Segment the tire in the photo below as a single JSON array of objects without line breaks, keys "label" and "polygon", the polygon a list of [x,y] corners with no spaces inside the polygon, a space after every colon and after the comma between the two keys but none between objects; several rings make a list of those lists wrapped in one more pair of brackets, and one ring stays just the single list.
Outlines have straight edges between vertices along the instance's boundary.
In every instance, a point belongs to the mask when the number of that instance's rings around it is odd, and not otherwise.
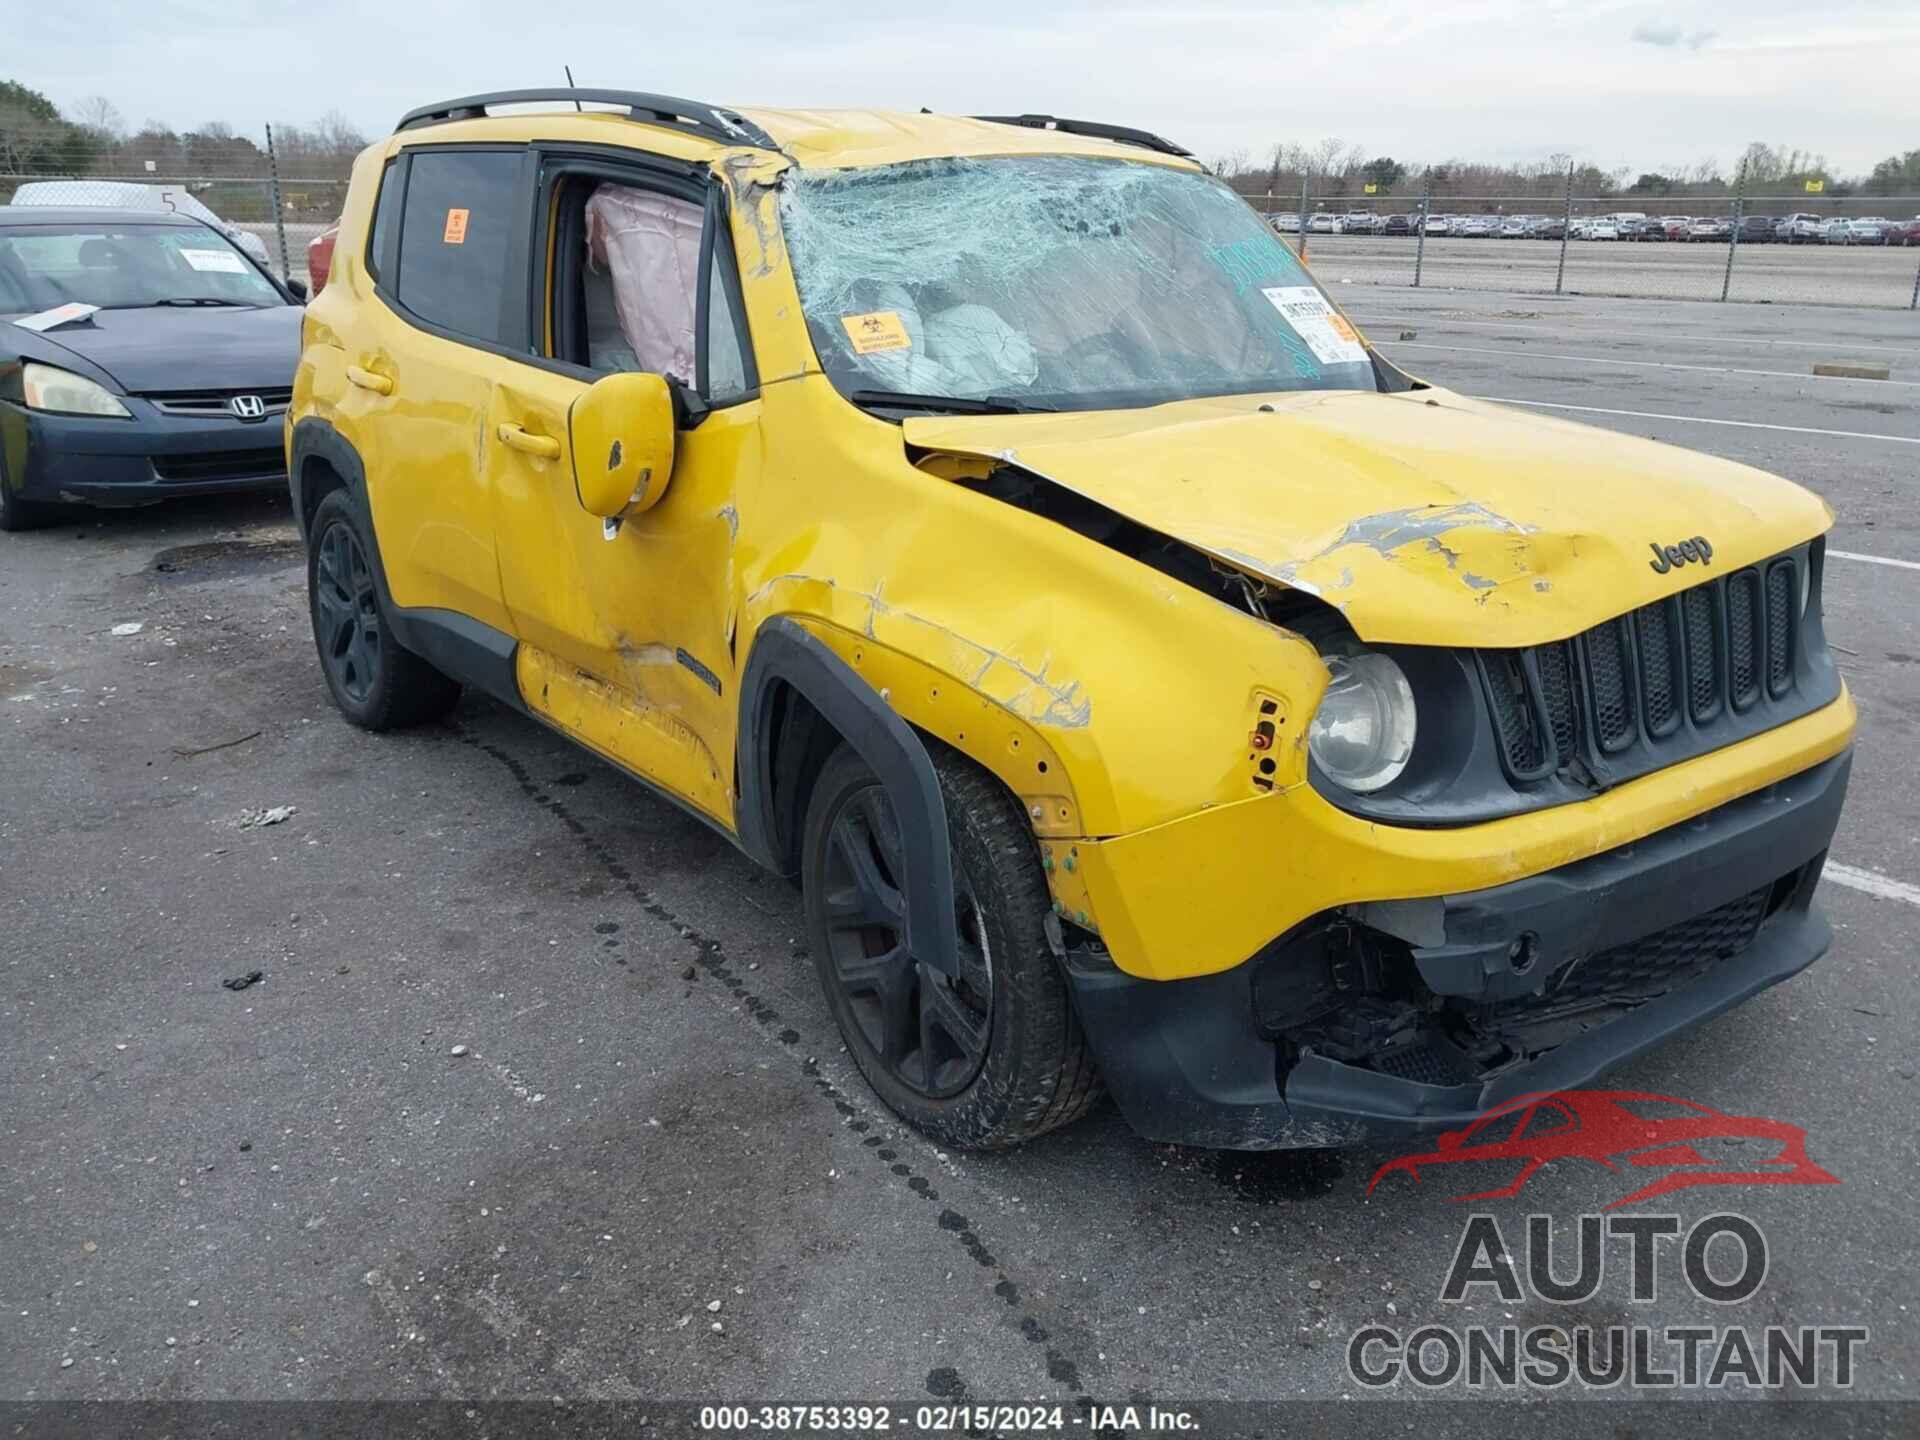
[{"label": "tire", "polygon": [[0,466],[0,532],[13,533],[42,527],[60,518],[58,509],[45,503],[26,500],[14,493],[7,480],[4,468]]},{"label": "tire", "polygon": [[1019,804],[993,777],[953,752],[935,748],[933,758],[946,808],[961,924],[961,982],[957,985],[918,963],[899,943],[904,900],[898,884],[904,847],[881,781],[857,752],[842,744],[825,763],[812,791],[803,832],[801,869],[808,936],[821,984],[851,1056],[879,1098],[906,1122],[936,1143],[972,1150],[1016,1145],[1081,1117],[1100,1097],[1103,1088],[1045,929],[1051,903],[1030,826]]},{"label": "tire", "polygon": [[352,724],[376,732],[408,727],[436,719],[448,712],[459,698],[460,685],[398,643],[382,607],[370,564],[374,549],[344,491],[335,490],[321,500],[310,528],[308,583],[310,617],[322,670],[336,706]]}]

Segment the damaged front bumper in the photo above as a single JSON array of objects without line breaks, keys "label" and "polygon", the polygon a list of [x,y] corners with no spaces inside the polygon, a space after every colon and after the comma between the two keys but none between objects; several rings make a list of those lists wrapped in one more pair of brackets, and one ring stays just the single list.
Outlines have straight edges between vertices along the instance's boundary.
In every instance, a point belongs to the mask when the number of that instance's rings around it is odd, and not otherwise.
[{"label": "damaged front bumper", "polygon": [[1452,1128],[1518,1094],[1574,1087],[1805,968],[1828,949],[1831,930],[1810,904],[1845,795],[1851,756],[1846,752],[1637,842],[1506,885],[1425,900],[1352,905],[1314,917],[1233,970],[1177,982],[1140,979],[1083,949],[1068,958],[1077,1011],[1117,1102],[1133,1127],[1149,1139],[1233,1150],[1357,1144]]}]

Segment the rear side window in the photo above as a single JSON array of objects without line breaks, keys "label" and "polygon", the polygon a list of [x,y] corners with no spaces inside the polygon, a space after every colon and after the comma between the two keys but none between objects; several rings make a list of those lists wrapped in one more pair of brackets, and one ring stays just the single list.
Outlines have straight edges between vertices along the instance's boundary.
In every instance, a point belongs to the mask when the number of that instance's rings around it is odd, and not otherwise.
[{"label": "rear side window", "polygon": [[381,278],[383,266],[392,255],[392,242],[398,226],[401,204],[398,160],[389,160],[385,165],[378,194],[366,260],[367,271],[377,281]]},{"label": "rear side window", "polygon": [[527,229],[523,199],[524,151],[415,151],[406,186],[396,293],[402,305],[421,320],[471,338],[499,344],[506,340],[503,316],[525,303],[525,275],[514,272],[515,238]]}]

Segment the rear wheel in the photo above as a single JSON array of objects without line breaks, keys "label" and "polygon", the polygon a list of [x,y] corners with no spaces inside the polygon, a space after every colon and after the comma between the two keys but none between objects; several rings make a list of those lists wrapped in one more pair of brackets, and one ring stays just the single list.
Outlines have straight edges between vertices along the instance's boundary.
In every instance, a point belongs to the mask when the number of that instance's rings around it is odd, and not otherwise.
[{"label": "rear wheel", "polygon": [[354,724],[370,730],[383,731],[422,723],[445,714],[459,698],[459,685],[397,642],[381,606],[371,564],[372,549],[344,492],[334,490],[318,506],[310,531],[308,582],[312,626],[324,676],[337,707]]},{"label": "rear wheel", "polygon": [[1010,1146],[1079,1118],[1101,1094],[1097,1073],[1045,932],[1050,901],[1030,829],[1018,804],[993,778],[956,754],[936,753],[956,882],[960,973],[951,979],[916,957],[904,942],[908,850],[883,784],[858,753],[843,745],[826,763],[813,790],[803,836],[802,869],[809,940],[827,1000],[855,1062],[881,1099],[906,1121],[937,1142],[971,1149]]}]

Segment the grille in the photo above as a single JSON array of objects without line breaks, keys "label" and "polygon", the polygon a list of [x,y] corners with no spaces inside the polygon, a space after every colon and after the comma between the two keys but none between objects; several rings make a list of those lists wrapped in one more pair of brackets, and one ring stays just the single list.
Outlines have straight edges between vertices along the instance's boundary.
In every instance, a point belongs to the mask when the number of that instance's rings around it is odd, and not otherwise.
[{"label": "grille", "polygon": [[284,412],[291,403],[291,386],[276,387],[153,392],[146,392],[141,395],[164,414],[190,418],[233,418],[229,403],[237,395],[256,395],[263,402],[264,412],[262,418]]},{"label": "grille", "polygon": [[1789,556],[1706,582],[1567,640],[1520,650],[1478,651],[1485,691],[1505,768],[1515,782],[1537,781],[1579,759],[1606,758],[1642,744],[1650,751],[1701,747],[1681,733],[1710,731],[1729,711],[1745,714],[1762,702],[1779,701],[1795,688],[1794,621],[1799,562]]},{"label": "grille", "polygon": [[1766,913],[1773,888],[1770,884],[1728,903],[1639,940],[1600,953],[1574,966],[1544,999],[1556,1008],[1569,1001],[1652,998],[1699,976],[1720,960],[1750,946]]},{"label": "grille", "polygon": [[187,482],[250,478],[268,478],[285,474],[285,456],[279,447],[163,455],[151,457],[155,473],[164,482]]},{"label": "grille", "polygon": [[1374,1069],[1397,1078],[1424,1085],[1447,1086],[1462,1083],[1471,1077],[1464,1066],[1455,1060],[1452,1055],[1425,1040],[1416,1040],[1411,1043],[1378,1051],[1367,1061]]}]

